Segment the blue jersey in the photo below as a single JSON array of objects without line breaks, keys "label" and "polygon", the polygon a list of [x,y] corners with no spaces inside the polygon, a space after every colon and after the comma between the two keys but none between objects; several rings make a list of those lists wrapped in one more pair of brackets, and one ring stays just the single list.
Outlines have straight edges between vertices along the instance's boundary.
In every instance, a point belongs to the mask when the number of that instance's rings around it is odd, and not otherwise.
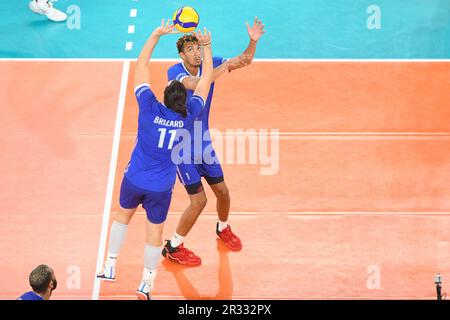
[{"label": "blue jersey", "polygon": [[176,146],[177,134],[180,129],[191,130],[194,120],[201,112],[204,107],[205,103],[203,98],[195,95],[190,97],[187,101],[187,109],[188,113],[186,119],[180,114],[168,108],[157,100],[149,85],[144,83],[135,87],[135,95],[139,104],[138,127],[136,144],[131,156],[131,159],[125,171],[125,176],[136,186],[143,189],[151,191],[162,192],[172,189],[176,178],[176,163],[173,162],[171,156],[173,147]]},{"label": "blue jersey", "polygon": [[[210,90],[203,110],[200,114],[195,120],[201,120],[202,128],[202,135],[206,132],[206,137],[203,141],[202,145],[202,149],[206,148],[210,143],[207,139],[211,140],[209,133],[209,116],[211,104],[212,99],[214,90],[214,82],[210,85]],[[175,80],[182,81],[186,77],[193,76],[200,77],[202,73],[202,65],[200,65],[199,71],[197,75],[191,75],[185,67],[182,62],[172,66],[168,70],[168,80]],[[226,59],[219,57],[213,57],[213,67],[215,68],[219,66],[224,63]],[[188,99],[193,95],[193,90],[186,90]],[[192,139],[192,152],[196,151],[196,148],[194,146],[194,139]],[[193,132],[191,134],[194,138]]]},{"label": "blue jersey", "polygon": [[45,300],[41,296],[33,292],[34,291],[30,291],[26,293],[25,293],[16,300]]}]

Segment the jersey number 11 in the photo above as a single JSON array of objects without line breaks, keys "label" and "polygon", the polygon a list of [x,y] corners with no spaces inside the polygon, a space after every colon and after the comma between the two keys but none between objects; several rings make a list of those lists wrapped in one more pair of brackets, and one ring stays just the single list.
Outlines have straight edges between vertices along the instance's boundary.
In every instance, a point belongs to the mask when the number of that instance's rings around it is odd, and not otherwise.
[{"label": "jersey number 11", "polygon": [[[160,136],[158,146],[159,148],[163,148],[164,144],[164,141],[166,133],[167,130],[164,128],[159,128],[158,131],[160,132]],[[168,150],[171,150],[173,146],[176,135],[176,130],[169,130],[170,136],[170,138],[168,146]]]}]

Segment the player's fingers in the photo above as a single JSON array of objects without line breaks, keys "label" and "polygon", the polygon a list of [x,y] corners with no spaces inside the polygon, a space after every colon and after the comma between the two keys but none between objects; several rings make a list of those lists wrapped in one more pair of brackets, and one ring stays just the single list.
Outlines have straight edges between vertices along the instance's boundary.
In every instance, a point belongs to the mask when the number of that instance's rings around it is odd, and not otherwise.
[{"label": "player's fingers", "polygon": [[254,21],[254,25],[256,25],[258,21],[258,17],[256,16],[255,15]]}]

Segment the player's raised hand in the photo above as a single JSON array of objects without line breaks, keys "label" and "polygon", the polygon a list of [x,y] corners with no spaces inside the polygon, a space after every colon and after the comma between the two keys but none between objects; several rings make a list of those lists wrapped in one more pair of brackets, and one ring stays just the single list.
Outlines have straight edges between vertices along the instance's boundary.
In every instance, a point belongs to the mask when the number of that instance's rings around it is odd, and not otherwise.
[{"label": "player's raised hand", "polygon": [[176,29],[175,28],[173,24],[169,24],[171,23],[171,19],[168,19],[166,22],[165,19],[162,19],[161,25],[154,30],[153,33],[158,36],[164,35],[167,34],[175,34],[180,32]]},{"label": "player's raised hand", "polygon": [[251,28],[248,22],[246,22],[247,29],[250,39],[256,42],[260,39],[259,38],[265,33],[264,26],[265,25],[261,23],[263,22],[257,18],[259,17],[255,17],[254,22],[252,27]]},{"label": "player's raised hand", "polygon": [[194,32],[193,32],[196,37],[197,38],[200,45],[210,44],[211,42],[211,32],[204,28],[203,34],[199,29]]}]

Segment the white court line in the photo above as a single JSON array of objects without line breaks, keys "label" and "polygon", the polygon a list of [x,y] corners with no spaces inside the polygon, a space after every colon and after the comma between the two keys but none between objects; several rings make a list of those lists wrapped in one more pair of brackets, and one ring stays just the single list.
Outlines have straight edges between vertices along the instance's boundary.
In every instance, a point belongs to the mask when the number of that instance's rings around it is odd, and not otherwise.
[{"label": "white court line", "polygon": [[[358,62],[397,62],[402,63],[409,62],[413,63],[420,62],[437,62],[435,63],[444,62],[449,63],[450,59],[280,59],[276,58],[272,59],[264,58],[255,58],[252,62],[294,62],[292,63],[301,62]],[[62,61],[67,62],[119,62],[136,61],[137,58],[0,58],[0,61],[31,61],[54,62]],[[150,62],[179,62],[182,60],[178,58],[152,58]]]},{"label": "white court line", "polygon": [[[133,48],[133,42],[131,41],[127,41],[125,45],[125,50],[127,51],[131,51]],[[137,13],[138,13],[137,9],[134,8],[130,10],[130,17],[133,18],[137,17]],[[133,25],[129,25],[128,28],[128,34],[134,34],[135,32],[135,26]]]},{"label": "white court line", "polygon": [[[113,193],[115,177],[118,155],[122,122],[124,110],[127,85],[130,66],[129,62],[125,62],[123,66],[119,98],[117,109],[116,119],[110,163],[108,180],[105,201],[104,205],[102,225],[99,243],[97,262],[95,273],[102,267],[107,238],[109,222]],[[95,277],[92,298],[94,300],[98,300],[99,296],[101,280],[100,280]]]},{"label": "white court line", "polygon": [[132,50],[133,46],[133,42],[127,41],[125,45],[125,50],[129,51]]},{"label": "white court line", "polygon": [[[422,136],[450,136],[450,132],[409,132],[272,132],[268,131],[266,132],[225,132],[221,133],[211,132],[211,136],[256,136],[260,135],[299,136],[403,136],[407,137]],[[124,135],[131,135],[135,136],[137,132],[131,131],[126,131],[121,134]],[[224,129],[227,130],[237,130],[235,129]]]},{"label": "white court line", "polygon": [[[400,212],[396,211],[328,211],[324,212],[314,211],[306,211],[276,212],[266,212],[244,211],[235,211],[230,213],[230,215],[255,216],[267,216],[271,215],[280,216],[288,216],[292,217],[299,218],[306,216],[317,216],[340,215],[357,216],[376,215],[401,216],[405,216],[436,215],[440,215],[445,216],[450,215],[450,212],[442,211],[416,211],[418,212],[410,211],[404,211]],[[217,212],[202,212],[202,215],[213,216],[217,216]],[[172,215],[182,215],[182,212],[175,211],[171,211],[167,214]],[[145,211],[136,211],[135,215],[146,215]],[[111,211],[111,214],[117,214],[117,211]]]},{"label": "white court line", "polygon": [[[270,128],[268,129],[263,129],[268,131],[256,132],[233,132],[215,133],[211,133],[211,135],[273,135],[296,135],[317,136],[315,135],[324,136],[330,135],[335,136],[346,136],[361,135],[390,136],[410,136],[414,135],[441,136],[445,136],[450,135],[450,132],[272,132],[268,130],[275,129],[277,128]],[[231,130],[237,130],[235,129],[228,129]]]},{"label": "white court line", "polygon": [[137,17],[137,9],[131,9],[130,11],[130,15],[129,16],[133,18],[136,17]]},{"label": "white court line", "polygon": [[[253,133],[249,132],[225,132],[223,133],[211,133],[211,138],[222,137],[228,137],[233,136],[238,137],[279,136],[279,138],[284,140],[311,139],[342,140],[352,139],[363,140],[371,139],[376,140],[378,139],[389,140],[446,140],[450,139],[450,132],[438,132],[434,133],[420,132],[415,133],[413,132],[385,132],[381,133],[349,132],[330,133],[326,132],[280,132],[276,133],[266,132]],[[108,136],[111,132],[101,132],[97,133],[77,131],[68,131],[69,135],[73,136],[90,138],[95,137],[101,137]],[[2,132],[0,131],[3,136],[26,136],[30,135],[30,131],[13,131],[13,130]],[[121,136],[125,139],[136,139],[136,131],[122,131]]]},{"label": "white court line", "polygon": [[333,58],[325,59],[312,59],[314,58],[308,59],[302,59],[294,58],[290,59],[266,58],[260,58],[258,59],[254,59],[254,61],[259,62],[450,62],[450,59],[365,59],[361,58],[351,59],[338,59],[340,58],[332,59]]},{"label": "white court line", "polygon": [[[450,216],[450,211],[394,211],[331,211],[327,212],[311,211],[271,212],[254,212],[251,211],[247,212],[230,212],[230,215],[239,216],[286,216],[292,218],[299,218],[307,216],[328,216],[332,215],[365,216],[380,216],[384,215],[389,216]],[[103,217],[103,214],[98,214],[94,213],[90,214],[83,213],[75,214],[64,214],[60,212],[47,213],[43,214],[40,212],[30,212],[26,213],[14,213],[15,216],[34,216],[38,215],[44,217],[50,217],[56,219],[63,219],[69,217],[81,217],[91,219],[97,219],[97,217]],[[202,216],[217,216],[217,212],[202,212]],[[182,214],[182,212],[172,211],[168,214],[178,216]],[[145,211],[137,211],[136,215],[145,215]],[[117,214],[117,211],[111,211],[110,214]]]}]

